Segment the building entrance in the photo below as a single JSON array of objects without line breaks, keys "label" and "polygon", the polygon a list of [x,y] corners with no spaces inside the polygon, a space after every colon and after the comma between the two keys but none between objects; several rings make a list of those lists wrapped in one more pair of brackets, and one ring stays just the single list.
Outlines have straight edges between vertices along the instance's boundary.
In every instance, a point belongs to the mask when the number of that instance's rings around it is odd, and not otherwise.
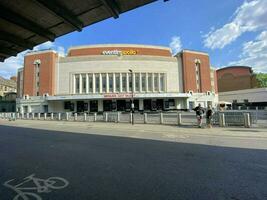
[{"label": "building entrance", "polygon": [[84,109],[85,105],[84,107],[84,102],[82,101],[78,101],[77,104],[77,111],[78,113],[86,111]]},{"label": "building entrance", "polygon": [[112,101],[113,100],[104,100],[103,103],[103,110],[106,111],[112,111],[113,106]]},{"label": "building entrance", "polygon": [[126,101],[124,100],[117,100],[117,111],[125,111],[126,109]]},{"label": "building entrance", "polygon": [[151,108],[151,99],[144,99],[144,110],[151,110],[152,106]]},{"label": "building entrance", "polygon": [[96,100],[92,100],[94,101],[90,101],[90,112],[98,112],[98,101]]}]

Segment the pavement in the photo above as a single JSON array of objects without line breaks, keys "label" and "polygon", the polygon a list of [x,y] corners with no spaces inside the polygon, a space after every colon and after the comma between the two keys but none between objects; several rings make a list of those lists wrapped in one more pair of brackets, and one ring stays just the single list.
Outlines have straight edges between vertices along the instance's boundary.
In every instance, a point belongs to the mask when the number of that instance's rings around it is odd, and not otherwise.
[{"label": "pavement", "polygon": [[107,123],[96,123],[17,120],[12,122],[0,120],[0,200],[19,199],[55,200],[72,199],[76,200],[103,199],[125,200],[130,199],[149,199],[202,200],[214,199],[222,200],[226,199],[235,200],[267,199],[267,129],[224,128],[202,129],[191,127],[184,127],[153,125],[138,125]]}]

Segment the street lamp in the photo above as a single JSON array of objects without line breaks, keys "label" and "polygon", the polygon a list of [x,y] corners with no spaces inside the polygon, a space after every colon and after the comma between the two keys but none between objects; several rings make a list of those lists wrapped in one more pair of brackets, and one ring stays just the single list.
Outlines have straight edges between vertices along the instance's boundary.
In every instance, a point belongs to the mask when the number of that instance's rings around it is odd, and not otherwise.
[{"label": "street lamp", "polygon": [[132,93],[131,98],[131,113],[132,119],[131,122],[132,120],[132,125],[134,125],[134,113],[133,115],[134,111],[134,97],[133,82],[133,72],[130,68],[129,71],[131,74],[131,89]]}]

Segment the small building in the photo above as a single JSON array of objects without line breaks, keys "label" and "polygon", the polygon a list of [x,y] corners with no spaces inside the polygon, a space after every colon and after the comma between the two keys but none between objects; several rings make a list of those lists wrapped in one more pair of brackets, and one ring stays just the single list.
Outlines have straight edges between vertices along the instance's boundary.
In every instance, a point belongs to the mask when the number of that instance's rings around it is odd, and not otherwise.
[{"label": "small building", "polygon": [[16,81],[14,81],[15,79],[15,77],[11,77],[13,78],[9,80],[10,79],[6,79],[0,76],[0,96],[3,97],[8,93],[12,92],[16,92]]},{"label": "small building", "polygon": [[100,45],[73,47],[69,49],[66,57],[62,57],[56,52],[52,50],[39,51],[26,54],[24,61],[24,67],[18,70],[18,89],[17,110],[20,112],[92,112],[115,111],[130,111],[132,94],[134,99],[134,107],[136,111],[179,110],[186,110],[191,109],[199,103],[206,107],[207,105],[217,106],[218,98],[216,80],[216,74],[214,70],[210,68],[210,62],[208,53],[188,50],[184,50],[173,57],[170,48],[158,46],[144,45],[120,44],[112,44],[108,45]]}]

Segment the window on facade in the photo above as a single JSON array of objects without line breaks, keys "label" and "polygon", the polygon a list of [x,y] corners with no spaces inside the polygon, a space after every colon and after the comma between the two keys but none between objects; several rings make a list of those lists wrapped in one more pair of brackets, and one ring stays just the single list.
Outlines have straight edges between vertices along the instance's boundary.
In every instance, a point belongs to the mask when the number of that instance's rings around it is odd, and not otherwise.
[{"label": "window on facade", "polygon": [[100,93],[100,79],[99,74],[95,74],[95,87],[96,93]]},{"label": "window on facade", "polygon": [[79,80],[79,75],[76,75],[75,78],[75,86],[76,84],[75,89],[75,93],[79,93],[80,87],[80,80],[79,82],[80,78]]},{"label": "window on facade", "polygon": [[120,74],[116,73],[115,77],[116,85],[116,92],[120,92]]},{"label": "window on facade", "polygon": [[132,85],[133,87],[132,83],[133,84],[132,80],[133,76],[132,78],[132,73],[130,73],[128,74],[129,86],[129,91],[132,91]]},{"label": "window on facade", "polygon": [[126,90],[127,84],[126,73],[123,73],[122,76],[122,91],[125,92]]},{"label": "window on facade", "polygon": [[135,91],[138,91],[136,92],[140,91],[139,85],[140,87],[139,83],[140,85],[140,74],[139,73],[135,73]]},{"label": "window on facade", "polygon": [[158,85],[158,74],[154,74],[154,91],[158,91],[159,90]]},{"label": "window on facade", "polygon": [[142,86],[142,91],[146,91],[146,74],[144,73],[141,74]]},{"label": "window on facade", "polygon": [[82,93],[86,93],[86,75],[82,75]]},{"label": "window on facade", "polygon": [[113,92],[113,74],[108,74],[109,80],[109,92]]},{"label": "window on facade", "polygon": [[152,73],[148,73],[148,91],[152,91]]},{"label": "window on facade", "polygon": [[165,75],[164,74],[160,74],[160,91],[165,91]]},{"label": "window on facade", "polygon": [[91,93],[93,92],[93,79],[92,74],[89,74],[88,77],[88,85],[89,83],[88,88],[88,92]]},{"label": "window on facade", "polygon": [[102,92],[105,93],[107,92],[107,84],[106,83],[107,79],[106,74],[101,74],[102,76]]}]

